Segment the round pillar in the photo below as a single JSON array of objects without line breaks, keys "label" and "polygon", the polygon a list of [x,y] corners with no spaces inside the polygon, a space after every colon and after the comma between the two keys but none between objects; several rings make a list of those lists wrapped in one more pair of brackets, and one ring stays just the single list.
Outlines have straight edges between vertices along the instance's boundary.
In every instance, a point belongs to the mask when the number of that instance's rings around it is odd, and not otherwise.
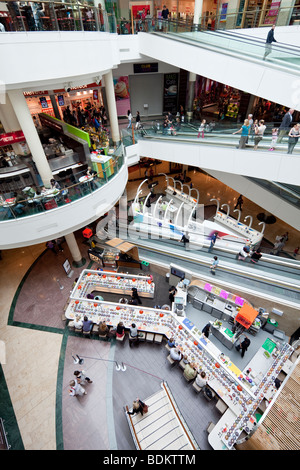
[{"label": "round pillar", "polygon": [[81,253],[76,240],[74,233],[69,233],[71,234],[65,235],[65,237],[66,241],[72,256],[73,260],[72,265],[77,268],[82,266],[86,263],[86,259],[82,257]]},{"label": "round pillar", "polygon": [[[5,98],[5,103],[0,104],[0,120],[6,133],[14,132],[16,131],[20,131],[21,127],[18,120],[16,116],[8,95],[6,93]],[[24,154],[23,150],[20,144],[12,144],[12,148],[17,155]]]},{"label": "round pillar", "polygon": [[34,124],[22,90],[12,90],[8,92],[9,98],[26,140],[28,146],[31,152],[31,154],[43,183],[46,187],[50,187],[50,181],[52,178],[52,172],[42,146],[41,142]]},{"label": "round pillar", "polygon": [[109,117],[111,132],[111,137],[114,143],[118,143],[120,140],[120,136],[118,122],[117,109],[116,105],[114,87],[112,71],[110,71],[103,75],[105,86],[106,95],[108,107]]}]

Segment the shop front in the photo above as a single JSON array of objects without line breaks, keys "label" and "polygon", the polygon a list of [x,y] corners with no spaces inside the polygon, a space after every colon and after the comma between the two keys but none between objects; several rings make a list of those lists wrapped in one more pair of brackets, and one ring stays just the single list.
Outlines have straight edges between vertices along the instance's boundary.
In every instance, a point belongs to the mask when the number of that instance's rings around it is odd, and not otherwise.
[{"label": "shop front", "polygon": [[24,93],[29,110],[37,128],[40,129],[41,125],[39,114],[44,113],[58,119],[67,120],[66,110],[70,111],[72,124],[76,126],[79,125],[77,117],[77,110],[79,109],[84,110],[90,106],[98,108],[103,105],[103,100],[101,84],[93,83],[71,88],[68,92],[64,89],[46,90],[41,91],[25,92]]}]

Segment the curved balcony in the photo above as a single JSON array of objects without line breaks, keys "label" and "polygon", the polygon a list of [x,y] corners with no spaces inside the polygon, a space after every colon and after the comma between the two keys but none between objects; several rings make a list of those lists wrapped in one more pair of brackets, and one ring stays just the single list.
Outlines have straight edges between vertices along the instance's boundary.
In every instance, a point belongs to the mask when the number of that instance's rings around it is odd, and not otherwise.
[{"label": "curved balcony", "polygon": [[98,173],[91,178],[86,176],[86,171],[78,173],[74,176],[67,176],[60,181],[61,189],[56,191],[38,187],[33,194],[27,195],[23,192],[25,198],[17,202],[11,197],[2,201],[0,208],[0,220],[1,234],[0,249],[7,249],[31,245],[42,242],[68,234],[94,221],[114,206],[121,196],[126,186],[128,177],[127,165],[120,146],[116,151],[113,157],[113,163],[105,169],[102,173]]}]

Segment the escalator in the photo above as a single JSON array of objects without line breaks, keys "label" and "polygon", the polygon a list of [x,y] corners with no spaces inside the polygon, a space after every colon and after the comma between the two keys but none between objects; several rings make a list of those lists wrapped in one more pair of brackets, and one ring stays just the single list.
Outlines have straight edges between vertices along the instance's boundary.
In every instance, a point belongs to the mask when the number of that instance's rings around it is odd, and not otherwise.
[{"label": "escalator", "polygon": [[[239,261],[234,253],[227,252],[214,248],[213,252],[209,252],[207,247],[197,250],[192,249],[186,250],[180,242],[174,240],[158,239],[153,240],[146,238],[136,238],[136,232],[134,232],[133,238],[128,239],[139,248],[140,258],[159,265],[170,266],[170,264],[178,265],[182,268],[209,279],[213,282],[215,278],[219,283],[221,282],[229,288],[241,289],[249,294],[255,295],[267,299],[299,309],[300,305],[300,286],[299,271],[300,267],[299,263],[280,260],[275,256],[277,263],[274,264],[265,257],[257,265],[253,265],[248,261]],[[211,275],[210,268],[212,257],[217,255],[220,262],[218,267],[216,276]]]}]

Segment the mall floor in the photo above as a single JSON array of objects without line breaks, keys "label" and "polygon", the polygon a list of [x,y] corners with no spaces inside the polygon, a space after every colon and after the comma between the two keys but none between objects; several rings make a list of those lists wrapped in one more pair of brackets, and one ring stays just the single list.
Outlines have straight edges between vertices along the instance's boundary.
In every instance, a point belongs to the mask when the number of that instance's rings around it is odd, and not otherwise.
[{"label": "mall floor", "polygon": [[[128,404],[139,394],[143,397],[157,390],[162,379],[167,381],[175,391],[176,398],[182,407],[186,404],[185,414],[194,418],[189,423],[198,436],[200,448],[209,448],[204,424],[217,419],[213,403],[201,402],[202,397],[196,395],[184,380],[179,370],[171,370],[167,368],[165,347],[153,344],[142,344],[137,348],[129,348],[128,343],[124,345],[78,337],[69,333],[62,318],[63,308],[67,301],[74,279],[83,268],[75,269],[71,279],[67,278],[62,267],[64,260],[70,256],[67,249],[57,256],[45,251],[44,243],[34,246],[2,251],[0,278],[1,305],[0,310],[0,338],[5,344],[5,356],[0,369],[0,388],[2,397],[8,397],[4,404],[0,397],[0,411],[6,416],[5,426],[9,432],[8,437],[15,446],[29,450],[82,449],[88,448],[107,449],[134,449],[133,442],[124,416],[123,405]],[[199,188],[202,202],[209,205],[212,197],[220,198],[221,203],[231,203],[238,197],[237,193],[210,177],[197,172],[191,172],[194,186]],[[72,357],[74,353],[84,357],[84,365],[94,382],[86,387],[88,395],[80,399],[68,396],[68,383],[74,371],[74,362]],[[289,231],[290,237],[287,245],[292,251],[298,242],[298,232],[278,220],[274,225],[266,228],[266,237],[273,243],[276,235]],[[243,214],[254,216],[263,210],[245,199]],[[134,197],[136,188],[141,180],[129,182],[127,190],[128,200]],[[112,358],[128,364],[126,372],[115,372]],[[87,257],[87,248],[80,236],[78,240],[83,256]],[[168,295],[165,281],[160,283],[159,296]],[[157,168],[157,172],[168,172],[168,164],[164,163]],[[130,179],[139,178],[139,170],[131,170]],[[164,185],[164,177],[159,177],[160,184]],[[154,275],[163,276],[158,270]],[[86,267],[90,264],[87,258]],[[110,420],[113,412],[114,420]],[[202,419],[202,427],[198,426]]]}]

